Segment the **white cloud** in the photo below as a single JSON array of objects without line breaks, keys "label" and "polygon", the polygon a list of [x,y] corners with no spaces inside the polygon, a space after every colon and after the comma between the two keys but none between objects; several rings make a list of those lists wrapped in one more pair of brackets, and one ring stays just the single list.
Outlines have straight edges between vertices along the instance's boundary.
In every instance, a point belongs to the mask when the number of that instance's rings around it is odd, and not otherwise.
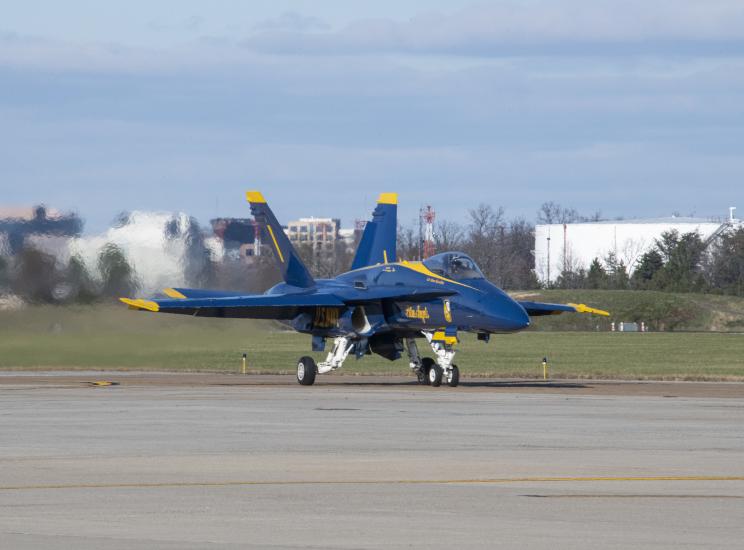
[{"label": "white cloud", "polygon": [[330,29],[330,25],[324,21],[318,18],[292,12],[283,12],[280,16],[262,21],[253,26],[254,30],[258,32],[272,32],[281,31],[298,32],[321,31],[326,31]]},{"label": "white cloud", "polygon": [[[480,200],[503,204],[529,216],[543,199],[558,199],[582,209],[629,215],[660,212],[660,203],[684,211],[695,205],[712,212],[744,174],[740,151],[744,132],[744,55],[716,55],[742,42],[742,2],[621,2],[565,0],[553,2],[495,3],[446,15],[433,13],[402,21],[360,21],[338,31],[290,14],[265,23],[242,48],[226,39],[155,49],[109,44],[77,44],[0,32],[0,112],[5,131],[0,137],[0,156],[16,201],[50,200],[56,204],[108,208],[175,207],[207,217],[215,195],[238,216],[246,207],[237,197],[249,181],[277,188],[278,199],[298,216],[322,187],[345,190],[329,205],[346,216],[366,216],[358,197],[390,189],[405,193],[411,212],[428,197],[439,197],[450,213]],[[705,197],[694,193],[705,184]]]},{"label": "white cloud", "polygon": [[566,53],[588,55],[600,53],[594,48],[626,50],[636,52],[673,51],[704,49],[723,50],[734,47],[741,51],[744,40],[744,4],[739,0],[625,0],[576,0],[520,2],[503,1],[467,8],[452,14],[434,13],[421,14],[406,21],[387,19],[356,20],[341,30],[310,34],[293,32],[289,29],[263,30],[248,37],[243,45],[257,51],[288,54],[362,54],[389,52],[431,54],[474,55],[555,54]]}]

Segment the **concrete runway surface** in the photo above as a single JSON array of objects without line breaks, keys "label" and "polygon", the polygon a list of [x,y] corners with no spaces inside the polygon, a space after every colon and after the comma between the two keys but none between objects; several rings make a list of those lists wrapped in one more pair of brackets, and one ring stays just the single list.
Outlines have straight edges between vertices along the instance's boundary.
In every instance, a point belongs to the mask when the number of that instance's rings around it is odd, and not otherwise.
[{"label": "concrete runway surface", "polygon": [[[133,375],[118,373],[51,373],[31,375],[3,373],[0,382],[0,548],[150,549],[155,548],[490,548],[496,546],[541,548],[718,547],[741,548],[744,534],[744,386],[676,383],[615,386],[584,382],[552,384],[484,382],[454,389],[419,387],[402,380],[326,377],[323,384],[306,389],[279,377],[267,384],[258,379],[212,375]],[[88,383],[104,379],[118,381],[120,385],[97,387]]]}]

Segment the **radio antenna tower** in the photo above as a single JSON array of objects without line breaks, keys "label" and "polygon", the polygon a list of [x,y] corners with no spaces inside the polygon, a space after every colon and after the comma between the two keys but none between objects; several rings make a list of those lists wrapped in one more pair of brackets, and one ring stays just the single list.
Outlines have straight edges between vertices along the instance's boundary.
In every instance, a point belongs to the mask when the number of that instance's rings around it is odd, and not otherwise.
[{"label": "radio antenna tower", "polygon": [[435,250],[433,225],[435,218],[435,212],[429,204],[424,208],[422,207],[420,212],[421,222],[424,226],[422,259],[428,258],[434,254]]},{"label": "radio antenna tower", "polygon": [[254,221],[254,256],[261,256],[261,228],[259,224]]}]

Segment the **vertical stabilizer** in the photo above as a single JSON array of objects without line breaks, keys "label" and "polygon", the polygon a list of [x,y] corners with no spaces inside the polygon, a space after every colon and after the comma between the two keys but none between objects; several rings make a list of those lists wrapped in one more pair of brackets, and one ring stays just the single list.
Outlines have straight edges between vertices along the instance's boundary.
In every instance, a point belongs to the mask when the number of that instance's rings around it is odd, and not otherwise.
[{"label": "vertical stabilizer", "polygon": [[364,231],[356,252],[351,268],[354,269],[382,263],[396,262],[397,228],[397,193],[382,193],[379,198],[377,206],[373,213],[373,219],[366,224]]},{"label": "vertical stabilizer", "polygon": [[265,226],[268,237],[268,245],[272,248],[283,278],[287,284],[304,288],[315,286],[315,281],[302,261],[260,192],[256,191],[247,191],[246,196],[251,206],[251,211],[257,222]]}]

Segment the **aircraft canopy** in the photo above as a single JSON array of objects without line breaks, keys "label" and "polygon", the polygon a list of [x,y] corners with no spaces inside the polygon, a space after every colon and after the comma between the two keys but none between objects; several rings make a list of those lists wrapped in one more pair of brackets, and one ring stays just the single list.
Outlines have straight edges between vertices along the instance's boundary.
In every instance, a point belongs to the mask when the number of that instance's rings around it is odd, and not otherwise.
[{"label": "aircraft canopy", "polygon": [[434,273],[454,280],[471,279],[483,279],[484,276],[472,258],[465,254],[460,252],[448,252],[435,255],[427,259],[423,262],[426,267]]}]

